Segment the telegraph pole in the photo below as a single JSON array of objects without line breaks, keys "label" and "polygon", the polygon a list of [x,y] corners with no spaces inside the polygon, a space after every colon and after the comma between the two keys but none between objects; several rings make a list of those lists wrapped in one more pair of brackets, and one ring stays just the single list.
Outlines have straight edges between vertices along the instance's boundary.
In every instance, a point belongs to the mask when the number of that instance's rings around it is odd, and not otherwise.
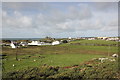
[{"label": "telegraph pole", "polygon": [[18,62],[17,52],[18,54],[18,46],[16,49],[16,59]]},{"label": "telegraph pole", "polygon": [[110,45],[109,43],[108,50],[108,56],[109,58],[110,49]]}]

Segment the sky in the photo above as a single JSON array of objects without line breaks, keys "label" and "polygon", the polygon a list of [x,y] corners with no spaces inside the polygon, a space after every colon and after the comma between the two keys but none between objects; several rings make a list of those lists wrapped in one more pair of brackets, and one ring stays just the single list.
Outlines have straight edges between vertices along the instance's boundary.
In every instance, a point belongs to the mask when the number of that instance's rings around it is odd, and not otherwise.
[{"label": "sky", "polygon": [[106,36],[111,37],[118,36],[118,3],[116,2],[3,2],[2,5],[2,37],[5,38],[43,38],[47,36],[53,37],[55,38],[74,37],[95,37]]}]

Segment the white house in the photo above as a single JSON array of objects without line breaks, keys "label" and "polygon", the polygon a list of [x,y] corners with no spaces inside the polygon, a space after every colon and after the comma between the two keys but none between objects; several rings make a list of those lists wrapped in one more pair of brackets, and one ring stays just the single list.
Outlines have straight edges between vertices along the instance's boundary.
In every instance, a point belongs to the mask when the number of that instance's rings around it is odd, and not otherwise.
[{"label": "white house", "polygon": [[88,38],[88,40],[95,40],[95,38]]},{"label": "white house", "polygon": [[40,45],[42,44],[38,41],[33,41],[30,43],[27,44],[29,45]]},{"label": "white house", "polygon": [[107,40],[119,41],[119,38],[115,37],[117,38],[108,38]]},{"label": "white house", "polygon": [[20,45],[25,46],[28,44],[25,42],[21,42]]},{"label": "white house", "polygon": [[106,40],[108,37],[98,37],[98,39]]},{"label": "white house", "polygon": [[13,42],[12,41],[10,45],[12,48],[16,48],[15,44]]},{"label": "white house", "polygon": [[59,41],[55,41],[51,43],[53,44],[51,45],[57,45],[61,43]]},{"label": "white house", "polygon": [[73,39],[70,37],[68,37],[68,39]]},{"label": "white house", "polygon": [[28,43],[28,45],[32,45],[36,46],[43,45],[51,45],[51,43],[47,43],[38,41],[33,41],[30,43]]}]

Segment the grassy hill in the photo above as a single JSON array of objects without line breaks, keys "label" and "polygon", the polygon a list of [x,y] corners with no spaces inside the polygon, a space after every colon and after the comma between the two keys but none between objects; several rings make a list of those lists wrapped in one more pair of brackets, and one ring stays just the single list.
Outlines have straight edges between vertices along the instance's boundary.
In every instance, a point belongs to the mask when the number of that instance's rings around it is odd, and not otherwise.
[{"label": "grassy hill", "polygon": [[[116,46],[100,46],[82,45],[74,45],[70,43],[81,43],[102,44],[117,44],[117,42],[110,41],[96,40],[80,40],[76,41],[73,41],[69,43],[62,44],[53,46],[52,45],[46,46],[34,46],[22,47],[17,49],[13,49],[9,47],[3,47],[2,50],[2,54],[7,55],[2,58],[3,64],[3,72],[5,76],[7,76],[9,72],[20,71],[24,69],[28,69],[28,68],[44,66],[44,65],[56,67],[57,66],[62,67],[78,65],[87,61],[89,61],[95,58],[104,57],[111,57],[112,54],[117,53],[118,53],[118,47]],[[18,56],[18,61],[16,61],[16,52]],[[68,71],[67,74],[71,74],[73,73]],[[62,74],[66,73],[66,71],[62,71],[64,72],[60,74]],[[75,70],[76,77],[78,74],[77,75]],[[13,65],[14,63],[14,67]],[[57,73],[56,75],[58,75]],[[53,77],[55,77],[54,75]],[[94,69],[93,70],[94,72]],[[28,71],[29,73],[29,70]],[[49,71],[48,72],[49,74]]]}]

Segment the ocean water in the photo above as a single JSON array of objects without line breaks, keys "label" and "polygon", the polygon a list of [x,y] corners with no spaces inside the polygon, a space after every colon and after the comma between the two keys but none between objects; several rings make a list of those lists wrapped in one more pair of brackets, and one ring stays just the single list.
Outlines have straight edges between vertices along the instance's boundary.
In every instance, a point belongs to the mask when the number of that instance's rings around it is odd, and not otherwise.
[{"label": "ocean water", "polygon": [[44,38],[3,38],[0,40],[39,40]]}]

